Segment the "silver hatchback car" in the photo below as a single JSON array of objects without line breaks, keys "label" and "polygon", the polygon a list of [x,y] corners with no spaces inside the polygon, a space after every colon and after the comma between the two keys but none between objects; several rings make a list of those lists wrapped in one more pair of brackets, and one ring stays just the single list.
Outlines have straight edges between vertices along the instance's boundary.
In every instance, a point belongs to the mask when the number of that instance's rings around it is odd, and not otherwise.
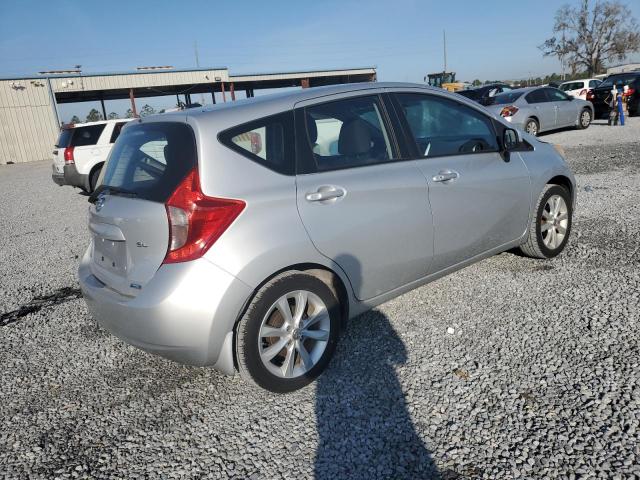
[{"label": "silver hatchback car", "polygon": [[572,96],[556,88],[548,87],[533,87],[513,90],[490,98],[490,103],[486,106],[489,110],[502,117],[512,125],[521,129],[532,135],[536,136],[542,132],[568,127],[575,127],[581,129],[585,129],[589,127],[594,116],[594,108],[592,103]]},{"label": "silver hatchback car", "polygon": [[204,109],[148,117],[129,123],[118,138],[90,201],[89,226],[93,238],[79,268],[80,285],[91,312],[100,324],[128,343],[187,365],[210,365],[230,375],[237,369],[243,377],[275,393],[303,388],[324,370],[335,351],[342,322],[401,294],[501,251],[517,248],[526,255],[544,259],[559,255],[569,239],[575,195],[574,176],[555,147],[515,130],[474,102],[438,89],[409,84],[375,83],[304,89],[298,92],[254,98]]}]

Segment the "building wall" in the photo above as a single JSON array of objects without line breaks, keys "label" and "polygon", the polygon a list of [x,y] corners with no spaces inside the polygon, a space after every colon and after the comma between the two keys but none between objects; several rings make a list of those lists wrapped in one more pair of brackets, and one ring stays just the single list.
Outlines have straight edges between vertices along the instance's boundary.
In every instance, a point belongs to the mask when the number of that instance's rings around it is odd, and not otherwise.
[{"label": "building wall", "polygon": [[607,69],[607,73],[608,75],[620,73],[623,73],[635,70],[640,70],[640,63],[630,63],[628,64],[620,65],[608,68]]},{"label": "building wall", "polygon": [[0,80],[0,164],[24,162],[50,159],[52,149],[59,132],[55,115],[50,98],[46,79],[23,79],[19,80]]}]

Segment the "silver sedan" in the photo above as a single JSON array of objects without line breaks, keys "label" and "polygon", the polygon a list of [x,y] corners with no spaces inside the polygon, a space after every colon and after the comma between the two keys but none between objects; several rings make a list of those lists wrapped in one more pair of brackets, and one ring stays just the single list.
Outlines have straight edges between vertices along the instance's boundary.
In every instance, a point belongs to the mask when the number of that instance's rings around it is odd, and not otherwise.
[{"label": "silver sedan", "polygon": [[568,127],[575,127],[581,129],[588,128],[594,116],[593,106],[590,102],[573,97],[558,89],[550,87],[535,87],[520,89],[500,94],[494,97],[492,103],[487,108],[515,126],[535,136],[542,132]]}]

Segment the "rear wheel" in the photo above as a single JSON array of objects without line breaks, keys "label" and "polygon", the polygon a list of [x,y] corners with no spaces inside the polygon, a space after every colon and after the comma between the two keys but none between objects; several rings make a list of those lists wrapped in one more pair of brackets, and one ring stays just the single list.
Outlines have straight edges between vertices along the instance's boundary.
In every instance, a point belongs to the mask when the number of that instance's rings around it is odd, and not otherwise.
[{"label": "rear wheel", "polygon": [[572,209],[571,196],[567,189],[562,186],[547,184],[538,198],[535,216],[530,225],[526,243],[519,247],[523,254],[530,257],[543,259],[555,257],[562,252],[569,238],[572,222]]},{"label": "rear wheel", "polygon": [[530,117],[525,124],[525,131],[530,134],[534,136],[537,136],[539,131],[539,125],[536,119],[531,118]]},{"label": "rear wheel", "polygon": [[283,393],[300,389],[313,381],[325,369],[334,353],[339,334],[341,316],[338,299],[326,284],[314,276],[299,272],[287,272],[276,277],[261,288],[252,301],[239,323],[236,332],[236,352],[239,370],[244,378],[272,392]]},{"label": "rear wheel", "polygon": [[589,127],[592,120],[592,116],[591,111],[587,108],[586,108],[581,111],[578,121],[578,128],[581,129],[585,129]]},{"label": "rear wheel", "polygon": [[95,189],[97,185],[98,179],[101,172],[103,166],[101,165],[97,167],[91,172],[89,179],[89,189],[88,193],[92,193]]}]

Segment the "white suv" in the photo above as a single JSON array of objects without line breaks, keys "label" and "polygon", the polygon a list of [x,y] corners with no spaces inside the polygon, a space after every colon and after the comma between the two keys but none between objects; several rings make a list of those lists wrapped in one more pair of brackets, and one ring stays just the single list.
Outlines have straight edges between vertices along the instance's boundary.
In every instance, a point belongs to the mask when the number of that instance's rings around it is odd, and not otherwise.
[{"label": "white suv", "polygon": [[68,185],[79,187],[88,192],[92,192],[95,188],[98,177],[115,141],[119,135],[122,128],[125,124],[134,119],[118,119],[63,126],[53,152],[52,179],[58,185]]},{"label": "white suv", "polygon": [[601,82],[601,80],[592,78],[590,79],[586,79],[563,82],[558,88],[574,98],[579,98],[583,100],[587,100],[587,94],[589,89],[593,89],[597,87]]}]

